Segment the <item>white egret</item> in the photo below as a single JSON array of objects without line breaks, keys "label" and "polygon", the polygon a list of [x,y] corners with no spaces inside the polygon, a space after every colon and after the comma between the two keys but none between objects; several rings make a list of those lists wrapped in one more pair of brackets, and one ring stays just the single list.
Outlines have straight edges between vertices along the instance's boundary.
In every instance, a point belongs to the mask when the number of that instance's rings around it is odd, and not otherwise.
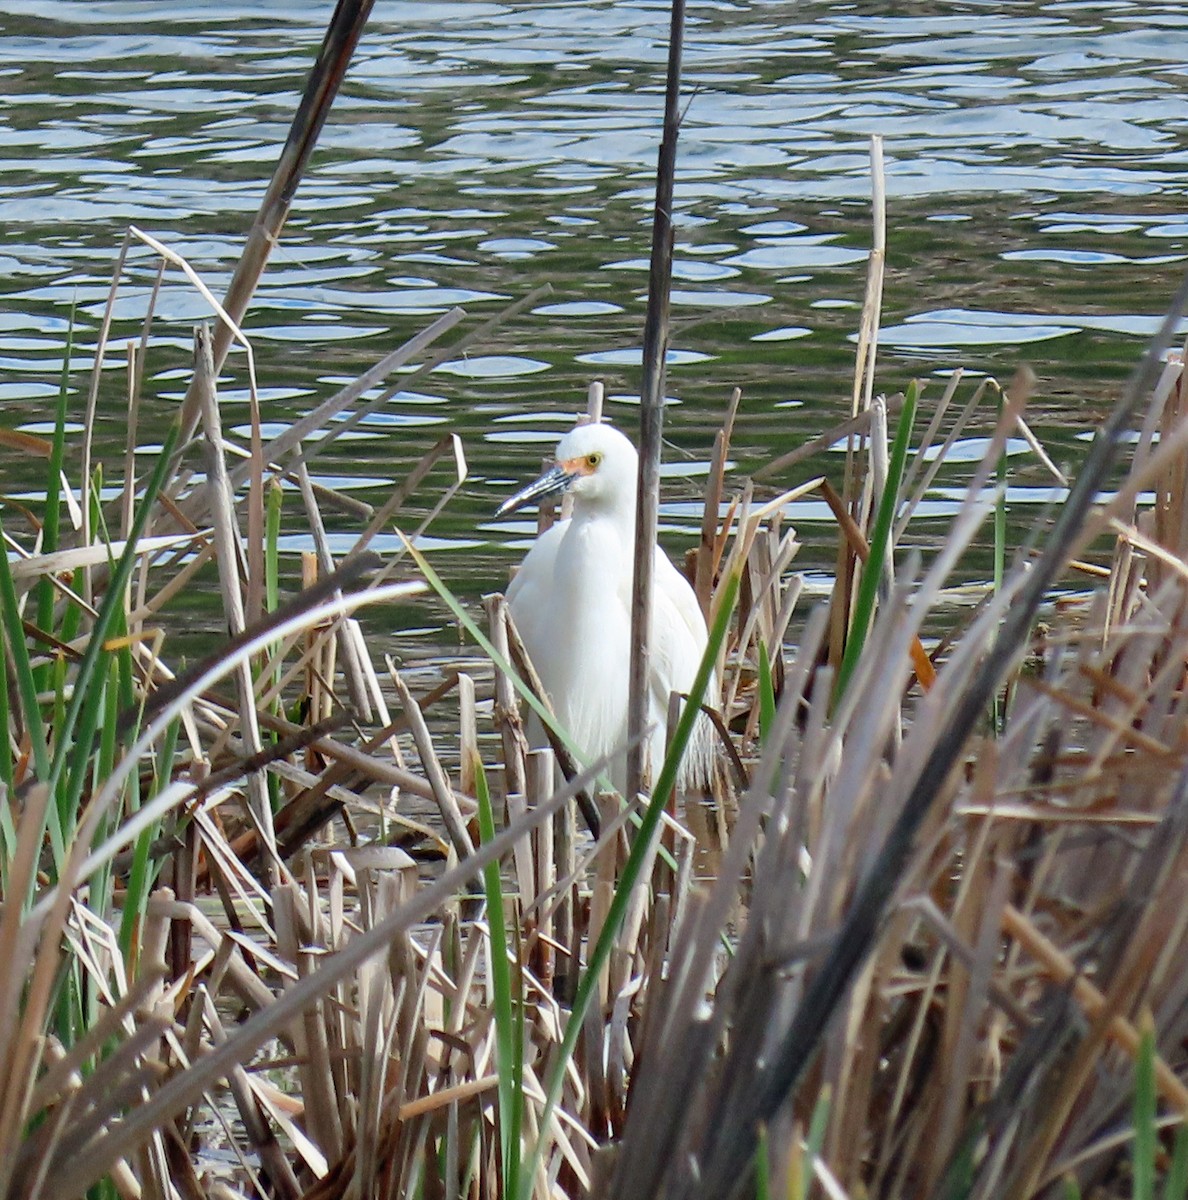
[{"label": "white egret", "polygon": [[[556,466],[500,506],[499,516],[545,497],[571,491],[574,500],[572,517],[556,523],[536,539],[506,592],[510,611],[561,724],[591,760],[622,749],[627,735],[633,547],[635,538],[637,453],[628,438],[608,425],[592,424],[577,427],[562,438],[556,450]],[[654,773],[663,759],[670,694],[690,691],[707,642],[707,627],[693,590],[660,547],[655,546],[647,723],[652,729],[645,748]],[[711,777],[712,729],[703,717],[685,756],[680,783],[706,785]],[[611,780],[621,791],[625,784],[625,755],[619,752],[611,765]],[[705,702],[718,703],[716,679]],[[531,732],[534,744],[546,744],[538,727]]]}]

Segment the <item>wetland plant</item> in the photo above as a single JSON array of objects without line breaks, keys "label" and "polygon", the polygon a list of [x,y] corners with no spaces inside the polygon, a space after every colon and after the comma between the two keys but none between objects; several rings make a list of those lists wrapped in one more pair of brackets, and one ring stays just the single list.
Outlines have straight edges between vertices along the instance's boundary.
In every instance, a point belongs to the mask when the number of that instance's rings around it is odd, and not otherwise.
[{"label": "wetland plant", "polygon": [[[692,700],[722,671],[718,734],[727,771],[716,801],[680,800],[672,789],[697,706],[684,705],[654,790],[629,802],[597,786],[605,764],[525,748],[516,693],[546,713],[502,604],[492,599],[486,632],[416,548],[385,564],[366,545],[442,461],[466,475],[454,442],[441,442],[339,561],[329,551],[317,493],[291,434],[232,458],[220,426],[209,336],[199,329],[192,358],[200,424],[186,446],[172,433],[147,480],[127,475],[114,502],[69,469],[64,386],[52,437],[27,448],[46,457],[44,508],[5,506],[0,600],[4,639],[0,948],[0,1195],[178,1194],[543,1196],[922,1195],[1150,1194],[1161,1172],[1181,1195],[1185,1140],[1170,1130],[1188,1108],[1176,1050],[1185,1034],[1185,638],[1188,628],[1183,481],[1188,448],[1180,365],[1154,344],[1049,527],[1008,562],[967,619],[935,641],[945,585],[972,539],[995,518],[1002,448],[1021,423],[1030,380],[978,384],[955,414],[959,374],[933,404],[919,383],[848,418],[843,434],[864,438],[839,486],[789,477],[803,459],[770,463],[735,490],[725,471],[736,394],[715,448],[701,537],[687,567],[712,631]],[[490,673],[455,672],[421,695],[368,645],[357,611],[421,591],[438,594],[491,656]],[[987,451],[945,536],[926,556],[895,548],[929,482],[923,455],[981,419],[994,423]],[[787,504],[810,487],[833,497],[844,583],[803,615]],[[170,664],[171,602],[205,575],[221,589],[229,639],[185,671]],[[280,478],[294,478],[316,546],[306,587],[286,596],[277,560]],[[374,377],[318,409],[329,438]],[[1071,596],[1058,581],[1092,551],[1094,586]],[[434,804],[437,820],[409,817],[402,795]],[[830,648],[839,606],[846,610],[840,655]],[[1129,427],[1141,432],[1128,462],[1117,462]]]}]

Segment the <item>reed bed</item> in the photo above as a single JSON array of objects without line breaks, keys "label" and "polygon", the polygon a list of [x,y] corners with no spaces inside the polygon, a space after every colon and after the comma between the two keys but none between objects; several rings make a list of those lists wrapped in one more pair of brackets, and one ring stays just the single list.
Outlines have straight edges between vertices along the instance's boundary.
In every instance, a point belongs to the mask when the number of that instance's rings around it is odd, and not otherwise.
[{"label": "reed bed", "polygon": [[[736,392],[714,447],[700,538],[686,565],[713,632],[699,687],[721,673],[721,777],[713,796],[675,797],[676,764],[696,710],[686,705],[653,789],[626,803],[555,729],[555,751],[527,749],[520,702],[550,716],[499,597],[457,599],[415,548],[416,537],[467,476],[461,446],[444,438],[381,509],[360,514],[355,549],[334,560],[322,510],[344,499],[313,487],[307,465],[395,366],[453,355],[492,322],[434,349],[463,317],[450,313],[271,444],[261,436],[250,347],[238,332],[253,399],[250,444],[237,451],[221,431],[211,332],[195,332],[192,434],[175,427],[147,479],[136,478],[132,421],[118,500],[101,501],[89,453],[107,328],[98,345],[78,471],[72,478],[64,381],[52,438],[21,445],[46,457],[46,499],[40,512],[5,506],[0,601],[5,642],[0,877],[0,1195],[512,1197],[942,1196],[1139,1195],[1161,1173],[1181,1196],[1188,1163],[1183,1047],[1188,1033],[1185,808],[1188,438],[1181,361],[1155,343],[1052,524],[1001,566],[967,623],[935,640],[942,590],[973,539],[997,528],[1004,444],[1024,423],[1030,379],[909,387],[886,400],[872,387],[873,353],[861,348],[851,417],[821,440],[854,439],[840,478],[803,477],[804,454],[773,461],[742,482],[726,475]],[[422,696],[366,640],[357,612],[435,589],[493,661],[494,685],[457,671]],[[994,430],[947,536],[928,555],[896,551],[947,449],[970,427]],[[828,605],[804,605],[788,504],[817,488],[838,514],[838,581]],[[166,630],[180,589],[219,587],[229,639],[205,661],[177,674]],[[285,596],[278,559],[280,478],[295,481],[313,543],[304,589]],[[385,563],[367,545],[443,469],[451,474],[402,554]],[[166,269],[183,271],[229,323],[194,271],[166,246],[133,230]],[[1090,549],[1097,563],[1076,595],[1053,589]],[[133,411],[147,402],[134,352],[125,374]],[[432,826],[406,815],[408,796],[436,806]]]},{"label": "reed bed", "polygon": [[[620,798],[555,723],[500,596],[455,597],[415,544],[468,475],[462,444],[442,438],[378,510],[318,486],[308,466],[340,434],[417,376],[483,340],[536,295],[465,331],[454,309],[270,442],[262,434],[251,343],[238,327],[371,3],[340,3],[225,305],[170,246],[132,228],[118,257],[77,445],[68,447],[66,371],[49,439],[0,430],[3,445],[46,459],[44,503],[2,508],[0,729],[0,1196],[498,1198],[1155,1196],[1188,1195],[1188,908],[1187,415],[1181,356],[1166,356],[1184,293],[1070,483],[1045,453],[1024,419],[1033,379],[911,382],[888,398],[875,381],[885,233],[879,143],[872,144],[875,227],[848,417],[837,428],[736,480],[725,470],[739,395],[732,395],[713,449],[699,539],[685,564],[712,633],[691,704],[672,706],[669,753],[650,790]],[[187,397],[148,477],[138,477],[135,452],[155,294],[123,376],[130,427],[120,463],[94,462],[94,431],[113,312],[129,256],[146,250],[205,297],[217,324],[196,330]],[[421,695],[366,637],[360,611],[435,592],[491,663],[490,672],[453,671]],[[994,431],[958,514],[926,553],[908,550],[913,519],[952,446],[971,429]],[[1066,496],[1026,546],[1007,547],[1005,441],[1020,433]],[[816,490],[837,518],[836,580],[827,604],[805,604],[788,506]],[[676,796],[677,765],[713,671],[720,676],[720,774],[710,795]],[[218,588],[228,636],[204,661],[181,670],[170,640],[182,592]],[[955,628],[942,596],[968,548],[989,529],[996,561],[980,604]],[[294,484],[311,542],[298,590],[280,570],[281,480]],[[241,446],[222,432],[218,388],[227,363],[248,379],[251,434]],[[325,531],[330,509],[358,531],[352,551],[336,559]],[[550,730],[551,750],[528,749],[522,716],[531,707]],[[404,551],[384,561],[368,546],[391,525],[405,531]],[[838,438],[848,439],[844,466],[803,477]],[[680,20],[674,5],[669,112],[677,112]],[[663,362],[663,323],[652,330],[653,367]]]}]

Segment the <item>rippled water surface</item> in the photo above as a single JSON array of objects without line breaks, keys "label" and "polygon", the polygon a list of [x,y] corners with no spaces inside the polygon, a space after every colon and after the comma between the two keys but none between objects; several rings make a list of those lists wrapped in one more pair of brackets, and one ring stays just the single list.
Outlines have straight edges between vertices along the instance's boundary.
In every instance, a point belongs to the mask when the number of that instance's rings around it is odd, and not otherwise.
[{"label": "rippled water surface", "polygon": [[[749,2],[691,5],[685,61],[688,108],[681,134],[670,394],[666,524],[677,547],[731,387],[744,388],[733,459],[747,471],[846,414],[870,234],[869,135],[885,138],[889,233],[879,384],[893,393],[915,374],[932,378],[924,398],[937,397],[952,366],[1007,377],[1024,361],[1040,376],[1033,423],[1056,461],[1073,464],[1167,304],[1188,254],[1188,17],[1178,2],[875,4]],[[606,381],[609,416],[630,428],[634,415],[667,27],[667,6],[656,3],[380,3],[320,142],[248,321],[268,423],[282,428],[455,304],[478,322],[545,282],[552,294],[400,397],[312,463],[322,480],[376,504],[445,430],[463,435],[472,479],[432,532],[441,571],[469,595],[499,584],[528,526],[491,519],[510,482],[531,475],[596,378]],[[77,304],[76,413],[120,240],[133,222],[184,255],[219,295],[225,286],[281,145],[332,5],[327,2],[121,3],[0,0],[0,391],[4,425],[37,428],[52,402],[71,306]],[[209,309],[176,272],[166,278],[146,369],[143,442],[157,441],[183,390],[192,323]],[[156,264],[138,250],[116,308],[115,344],[138,333]],[[126,428],[123,374],[105,378],[98,456],[117,477]],[[1017,454],[1010,502],[1017,527],[1053,497],[1048,476]],[[793,514],[806,542],[803,565],[824,571],[831,530],[818,504]],[[248,410],[243,355],[228,362],[225,424],[246,433]],[[41,484],[37,463],[8,462],[5,492]],[[957,463],[942,478],[930,511],[949,512]],[[305,544],[296,501],[288,510],[289,548]],[[837,461],[826,457],[780,483],[788,486]]]}]

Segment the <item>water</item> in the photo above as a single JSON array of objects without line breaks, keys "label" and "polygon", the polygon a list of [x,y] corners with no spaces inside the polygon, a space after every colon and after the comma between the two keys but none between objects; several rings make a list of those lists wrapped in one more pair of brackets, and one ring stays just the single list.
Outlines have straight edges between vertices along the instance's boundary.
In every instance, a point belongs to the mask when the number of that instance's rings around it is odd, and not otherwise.
[{"label": "water", "polygon": [[[692,5],[684,67],[689,106],[681,134],[665,526],[679,549],[725,402],[734,384],[744,389],[732,458],[741,473],[828,427],[848,411],[853,349],[870,241],[868,136],[886,138],[889,244],[879,380],[889,393],[920,374],[934,399],[954,366],[1007,378],[1024,361],[1040,376],[1032,423],[1058,463],[1075,463],[1175,289],[1188,251],[1188,18],[1178,3],[945,3],[897,5],[753,1]],[[527,527],[491,518],[509,486],[531,475],[596,378],[606,381],[609,416],[630,429],[634,415],[667,27],[665,4],[379,3],[248,320],[268,423],[283,427],[456,303],[481,320],[545,281],[553,295],[391,405],[315,463],[318,475],[375,504],[446,430],[463,436],[471,472],[467,487],[433,529],[438,568],[469,597],[500,584]],[[332,5],[328,3],[0,0],[0,393],[6,426],[38,427],[52,400],[70,308],[77,303],[76,416],[117,248],[131,222],[178,250],[221,295],[268,178]],[[143,442],[157,442],[183,391],[192,327],[207,305],[174,273],[167,277],[146,370]],[[1012,519],[1020,530],[1051,500],[1050,479],[1024,455],[1012,457]],[[126,427],[122,374],[105,378],[97,454],[116,476]],[[137,251],[120,298],[113,345],[136,335],[156,264]],[[808,501],[792,514],[806,544],[801,565],[824,572],[834,531],[820,504]],[[243,356],[230,360],[224,394],[227,427],[247,427]],[[926,545],[968,467],[953,464],[913,538]],[[443,617],[428,601],[401,651],[440,645]],[[39,464],[6,462],[6,492],[41,486]],[[222,627],[213,583],[191,629]],[[287,509],[287,548],[308,544],[295,500]],[[787,487],[837,463],[827,455],[774,484]],[[441,472],[417,499],[425,510],[448,480]]]}]

